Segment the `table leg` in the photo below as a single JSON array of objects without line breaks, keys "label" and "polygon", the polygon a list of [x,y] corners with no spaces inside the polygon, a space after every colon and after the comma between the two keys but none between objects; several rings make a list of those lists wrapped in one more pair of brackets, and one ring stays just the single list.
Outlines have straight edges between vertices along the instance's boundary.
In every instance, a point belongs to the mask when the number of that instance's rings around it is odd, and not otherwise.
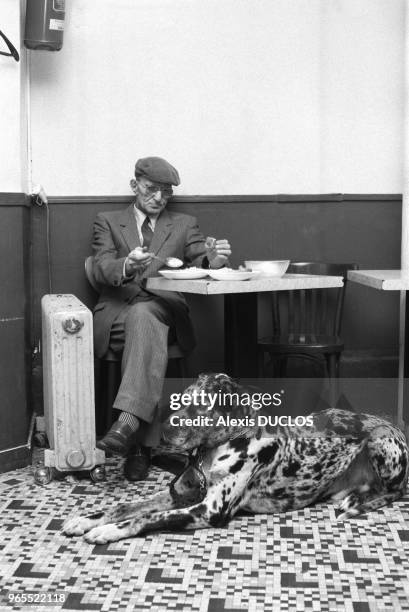
[{"label": "table leg", "polygon": [[234,377],[247,378],[257,378],[258,372],[257,343],[258,333],[257,318],[257,293],[239,293],[237,294],[225,294],[224,299],[224,324],[225,346],[225,369],[226,373]]},{"label": "table leg", "polygon": [[404,344],[403,358],[404,360],[403,366],[402,407],[402,415],[400,415],[403,420],[402,424],[405,428],[408,435],[409,433],[409,360],[409,291],[405,291],[405,331],[403,340]]}]

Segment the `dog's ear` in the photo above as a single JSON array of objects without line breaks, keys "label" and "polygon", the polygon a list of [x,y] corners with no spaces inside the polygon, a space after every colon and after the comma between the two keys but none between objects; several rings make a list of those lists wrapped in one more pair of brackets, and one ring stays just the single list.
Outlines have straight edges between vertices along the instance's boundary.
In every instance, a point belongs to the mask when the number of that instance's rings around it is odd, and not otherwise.
[{"label": "dog's ear", "polygon": [[228,375],[224,373],[215,374],[215,382],[222,392],[230,393],[238,391],[239,387],[238,383],[232,378]]},{"label": "dog's ear", "polygon": [[196,382],[197,389],[203,389],[206,393],[237,393],[241,388],[239,384],[235,380],[225,373],[200,373]]}]

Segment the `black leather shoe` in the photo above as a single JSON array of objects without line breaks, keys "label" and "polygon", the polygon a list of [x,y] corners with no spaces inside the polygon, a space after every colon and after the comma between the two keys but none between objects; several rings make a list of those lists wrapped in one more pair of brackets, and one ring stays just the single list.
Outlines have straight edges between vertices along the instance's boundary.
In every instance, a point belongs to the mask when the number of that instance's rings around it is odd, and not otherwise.
[{"label": "black leather shoe", "polygon": [[132,449],[126,460],[124,467],[124,474],[127,479],[131,481],[138,481],[146,479],[151,465],[151,455],[150,448],[145,447],[141,447],[138,449]]},{"label": "black leather shoe", "polygon": [[109,453],[123,455],[127,453],[133,442],[135,433],[130,426],[117,420],[111,427],[110,429],[104,437],[95,444],[97,448]]}]

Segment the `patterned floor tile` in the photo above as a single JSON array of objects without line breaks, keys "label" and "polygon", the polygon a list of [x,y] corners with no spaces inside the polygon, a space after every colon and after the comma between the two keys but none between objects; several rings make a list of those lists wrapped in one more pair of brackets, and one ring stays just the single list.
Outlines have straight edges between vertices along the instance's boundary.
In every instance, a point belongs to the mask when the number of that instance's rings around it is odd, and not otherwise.
[{"label": "patterned floor tile", "polygon": [[336,522],[334,506],[320,505],[300,511],[281,514],[236,517],[226,528],[201,530],[187,533],[156,533],[103,546],[90,546],[81,538],[68,539],[60,531],[65,517],[80,512],[86,513],[113,504],[147,496],[166,487],[173,475],[154,469],[146,482],[130,485],[122,477],[122,462],[111,458],[107,465],[107,481],[99,484],[72,475],[44,486],[35,484],[31,467],[0,475],[1,549],[0,564],[1,575],[0,610],[34,610],[36,603],[24,603],[21,599],[41,595],[48,597],[37,610],[47,612],[66,610],[105,612],[164,612],[168,610],[203,612],[281,612],[303,610],[326,612],[375,612],[409,610],[409,496],[391,506],[346,523]]}]

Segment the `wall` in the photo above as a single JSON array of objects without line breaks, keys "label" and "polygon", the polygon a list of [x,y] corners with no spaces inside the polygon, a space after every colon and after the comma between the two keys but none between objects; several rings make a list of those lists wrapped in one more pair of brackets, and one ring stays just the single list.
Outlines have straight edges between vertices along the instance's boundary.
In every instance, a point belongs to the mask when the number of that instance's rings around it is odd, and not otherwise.
[{"label": "wall", "polygon": [[181,171],[182,181],[178,194],[263,194],[286,193],[401,193],[404,0],[206,0],[79,0],[67,3],[67,19],[64,46],[60,53],[30,52],[33,180],[44,185],[48,193],[56,195],[129,194],[129,179],[136,157],[152,154],[169,158]]},{"label": "wall", "polygon": [[321,105],[320,109],[321,161],[321,192],[336,190],[352,193],[366,193],[369,187],[371,193],[402,192],[403,117],[404,91],[403,87],[404,55],[404,18],[405,2],[382,0],[331,0],[322,2],[321,21],[322,42],[321,49]]},{"label": "wall", "polygon": [[[0,259],[2,263],[0,267],[0,385],[1,395],[0,424],[0,472],[28,464],[30,451],[28,443],[31,412],[29,401],[30,343],[29,333],[30,317],[29,256],[30,241],[29,230],[29,203],[23,192],[27,186],[27,149],[26,76],[25,54],[20,48],[22,37],[20,16],[23,3],[15,0],[2,0],[0,7],[0,26],[2,31],[21,54],[20,63],[8,56],[0,56],[0,89],[1,93],[0,142]],[[2,51],[7,52],[6,44],[1,40],[0,47]]]},{"label": "wall", "polygon": [[[1,104],[0,131],[1,135],[0,154],[0,192],[22,192],[26,186],[27,167],[26,162],[26,148],[27,118],[25,113],[26,105],[26,74],[25,53],[20,53],[20,46],[22,38],[21,25],[21,11],[20,2],[15,0],[2,0],[0,7],[0,18],[1,30],[12,43],[21,55],[20,62],[16,62],[12,57],[0,55],[0,80]],[[0,45],[2,51],[8,52],[6,45],[2,39]]]},{"label": "wall", "polygon": [[0,194],[0,223],[2,230],[0,245],[0,259],[3,264],[0,268],[0,382],[1,398],[0,421],[0,471],[26,465],[29,457],[28,435],[31,413],[31,408],[28,401],[29,393],[30,351],[29,325],[30,319],[30,291],[28,270],[29,266],[29,213],[28,202],[24,194]]},{"label": "wall", "polygon": [[[135,158],[154,153],[169,158],[181,171],[183,182],[177,193],[204,195],[196,212],[213,233],[224,232],[233,241],[237,256],[244,260],[257,245],[259,256],[352,259],[364,266],[398,267],[400,227],[397,199],[312,201],[307,206],[292,201],[284,206],[271,193],[308,194],[331,192],[374,194],[401,193],[403,25],[404,0],[206,0],[79,0],[68,2],[64,49],[59,53],[27,52],[21,46],[25,0],[2,0],[0,7],[1,27],[21,52],[21,63],[0,55],[0,87],[2,94],[0,165],[0,218],[3,234],[0,247],[3,263],[3,299],[0,305],[0,361],[4,394],[1,414],[0,469],[27,461],[26,439],[31,411],[26,383],[31,363],[31,352],[38,339],[38,292],[48,292],[47,258],[41,247],[44,209],[33,210],[30,218],[25,193],[30,193],[32,183],[42,183],[48,193],[61,196],[125,195]],[[90,302],[94,299],[82,276],[82,258],[86,254],[95,210],[113,205],[96,199],[91,205],[58,205],[51,223],[53,288],[59,291],[74,291]],[[347,321],[346,338],[355,349],[368,345],[395,350],[397,339],[397,296],[376,294],[359,286],[350,291],[352,320]],[[207,348],[209,337],[205,326],[198,327],[201,349],[196,364],[210,357],[217,366],[221,359],[218,341],[222,325],[220,301],[214,300],[211,311],[213,347]],[[30,247],[40,249],[31,260],[35,298],[32,304],[33,334],[29,339],[30,271]],[[230,199],[233,194],[268,194],[265,200]],[[203,306],[193,298],[192,309],[197,321],[203,321]],[[208,194],[228,196],[217,202],[218,216]],[[177,204],[191,213],[194,202],[181,200]]]},{"label": "wall", "polygon": [[[172,209],[196,215],[200,221],[201,230],[207,235],[229,235],[234,251],[231,264],[237,266],[248,258],[288,258],[294,260],[319,260],[358,263],[361,268],[398,267],[400,251],[399,237],[400,229],[401,203],[400,198],[370,197],[364,200],[359,197],[343,198],[339,197],[302,199],[295,197],[274,197],[201,198],[180,197],[170,204]],[[50,267],[47,260],[47,217],[45,207],[33,209],[34,241],[32,259],[34,277],[33,316],[37,337],[40,332],[40,297],[49,291],[48,267],[51,271],[51,293],[74,293],[91,308],[97,297],[86,281],[84,271],[84,258],[91,253],[92,223],[97,212],[127,206],[132,198],[88,197],[90,198],[53,198],[50,203]],[[352,283],[348,286],[343,329],[343,336],[347,350],[356,354],[370,347],[376,347],[383,354],[396,353],[399,296],[395,293],[377,292],[365,287]],[[190,362],[193,371],[219,370],[223,363],[223,297],[188,296],[198,340],[198,346]],[[268,295],[262,295],[260,301],[260,335],[270,330],[268,324],[270,320]],[[360,375],[357,366],[351,376]],[[365,235],[360,231],[364,225],[366,229]],[[376,376],[374,369],[370,376]]]}]

